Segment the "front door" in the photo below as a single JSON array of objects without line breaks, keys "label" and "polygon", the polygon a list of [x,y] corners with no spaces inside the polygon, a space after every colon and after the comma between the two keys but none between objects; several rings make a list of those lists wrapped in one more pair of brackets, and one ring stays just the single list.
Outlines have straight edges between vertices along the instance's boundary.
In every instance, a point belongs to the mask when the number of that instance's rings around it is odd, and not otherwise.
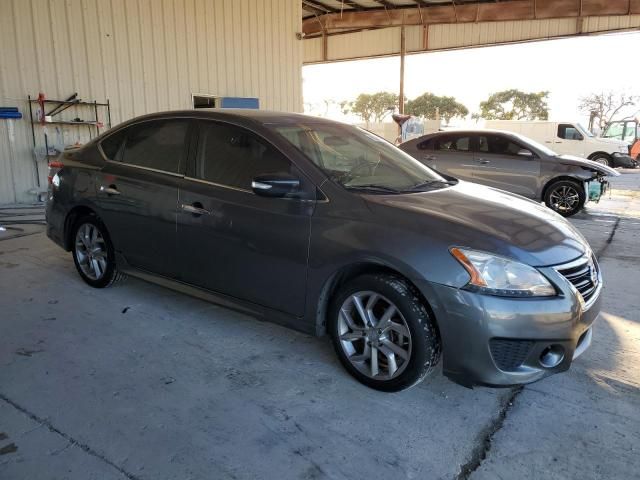
[{"label": "front door", "polygon": [[178,195],[178,184],[182,179],[187,157],[186,142],[190,121],[182,119],[146,121],[132,126],[105,139],[101,145],[108,161],[97,177],[97,203],[100,215],[107,228],[115,249],[120,252],[131,266],[169,277],[176,277],[177,268],[175,260],[176,246],[176,222]]},{"label": "front door", "polygon": [[[498,134],[475,135],[473,140],[475,154],[474,181],[489,186],[504,190],[534,199],[537,195],[540,172],[540,161],[538,157],[524,146],[506,136]],[[523,155],[523,150],[529,151],[530,156]]]},{"label": "front door", "polygon": [[590,152],[586,152],[586,148],[584,136],[582,134],[574,124],[566,124],[560,123],[558,125],[552,149],[557,153],[584,157]]},{"label": "front door", "polygon": [[304,192],[312,188],[287,158],[269,143],[254,133],[239,126],[215,121],[201,121],[199,125],[198,141],[192,171],[179,192],[178,243],[182,279],[191,284],[297,316],[304,315],[310,223],[316,201],[302,198],[269,198],[256,195],[251,188],[251,181],[257,175],[267,173],[289,173],[301,177]]}]

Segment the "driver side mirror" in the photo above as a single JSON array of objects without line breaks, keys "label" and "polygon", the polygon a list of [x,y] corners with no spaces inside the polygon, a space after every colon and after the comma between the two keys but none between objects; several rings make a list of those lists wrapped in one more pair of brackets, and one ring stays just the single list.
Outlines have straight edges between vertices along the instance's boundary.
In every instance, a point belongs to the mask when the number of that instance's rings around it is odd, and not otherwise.
[{"label": "driver side mirror", "polygon": [[533,158],[533,154],[530,150],[524,149],[520,149],[517,153],[518,156],[520,156],[528,158]]},{"label": "driver side mirror", "polygon": [[280,197],[284,197],[288,195],[299,191],[301,183],[299,179],[287,173],[275,173],[273,174],[262,174],[255,177],[252,181],[251,186],[254,193],[261,196],[275,198]]}]

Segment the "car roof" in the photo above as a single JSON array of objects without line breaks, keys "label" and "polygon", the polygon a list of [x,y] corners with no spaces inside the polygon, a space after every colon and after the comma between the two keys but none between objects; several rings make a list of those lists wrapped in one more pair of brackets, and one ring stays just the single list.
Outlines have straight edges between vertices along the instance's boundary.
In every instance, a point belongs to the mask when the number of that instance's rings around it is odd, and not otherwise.
[{"label": "car roof", "polygon": [[133,118],[131,121],[135,121],[179,117],[185,117],[209,119],[222,119],[249,120],[263,125],[270,124],[289,124],[302,123],[309,124],[313,123],[318,124],[322,123],[327,124],[341,124],[341,122],[296,113],[254,109],[240,109],[202,108],[204,109],[178,110],[159,112]]},{"label": "car roof", "polygon": [[521,136],[515,132],[497,129],[482,129],[473,129],[447,130],[429,133],[422,136],[418,137],[418,139],[425,139],[432,138],[454,134],[457,135],[468,135],[491,134],[498,134],[521,138]]}]

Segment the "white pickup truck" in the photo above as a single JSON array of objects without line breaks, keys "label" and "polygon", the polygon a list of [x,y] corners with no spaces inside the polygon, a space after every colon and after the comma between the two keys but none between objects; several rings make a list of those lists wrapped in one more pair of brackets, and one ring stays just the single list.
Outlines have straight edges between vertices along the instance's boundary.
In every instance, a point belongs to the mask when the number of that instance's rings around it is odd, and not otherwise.
[{"label": "white pickup truck", "polygon": [[612,167],[621,166],[625,167],[632,162],[629,152],[629,144],[619,140],[596,137],[579,123],[575,122],[524,121],[489,120],[484,123],[486,128],[509,131],[521,134],[545,145],[557,153],[576,156],[595,161],[604,165]]}]

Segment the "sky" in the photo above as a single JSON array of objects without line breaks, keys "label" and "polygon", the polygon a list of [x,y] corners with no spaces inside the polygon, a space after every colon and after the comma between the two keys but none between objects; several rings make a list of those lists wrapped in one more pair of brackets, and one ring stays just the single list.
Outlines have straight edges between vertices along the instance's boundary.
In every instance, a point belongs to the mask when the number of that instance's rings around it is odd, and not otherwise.
[{"label": "sky", "polygon": [[[519,44],[409,55],[405,59],[405,95],[409,100],[427,91],[440,95],[454,96],[473,113],[479,111],[478,104],[494,92],[514,88],[530,92],[549,91],[549,106],[550,120],[588,122],[588,116],[578,112],[579,98],[591,93],[611,90],[640,95],[640,64],[636,63],[640,52],[640,32],[597,35]],[[351,100],[361,93],[373,93],[384,90],[398,93],[399,87],[399,56],[376,59],[303,66],[303,91],[306,113],[325,115],[324,99],[331,99],[335,101]],[[338,107],[332,107],[326,116],[343,121],[357,121],[341,114]],[[640,109],[639,105],[625,113],[631,114]],[[461,125],[469,122],[456,120]]]}]

